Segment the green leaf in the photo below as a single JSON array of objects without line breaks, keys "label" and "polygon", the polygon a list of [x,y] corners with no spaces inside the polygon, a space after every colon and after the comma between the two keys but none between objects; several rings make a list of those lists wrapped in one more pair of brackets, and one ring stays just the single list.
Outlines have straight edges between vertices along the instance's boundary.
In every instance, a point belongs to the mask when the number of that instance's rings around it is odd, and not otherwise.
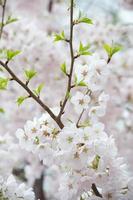
[{"label": "green leaf", "polygon": [[41,83],[34,91],[34,93],[38,96],[39,96],[41,92],[44,87],[44,83]]},{"label": "green leaf", "polygon": [[92,55],[92,53],[88,51],[89,52],[80,52],[80,55],[86,55],[84,56],[91,55]]},{"label": "green leaf", "polygon": [[90,44],[88,42],[88,44],[84,46],[81,41],[80,43],[78,53],[80,55],[91,55],[93,54],[89,51],[90,47]]},{"label": "green leaf", "polygon": [[80,10],[78,19],[74,21],[74,24],[84,23],[89,24],[93,24],[93,21],[85,15],[84,15]]},{"label": "green leaf", "polygon": [[65,74],[67,74],[66,63],[64,62],[61,66],[61,71]]},{"label": "green leaf", "polygon": [[118,52],[122,49],[122,46],[120,45],[116,45],[118,44],[114,45],[114,43],[112,46],[108,44],[104,44],[103,48],[104,48],[107,53],[109,58],[111,59],[114,54]]},{"label": "green leaf", "polygon": [[16,56],[22,52],[18,50],[16,50],[16,51],[8,49],[0,49],[0,58],[3,59],[7,59],[9,62],[11,60]]},{"label": "green leaf", "polygon": [[19,20],[16,18],[12,18],[12,16],[8,16],[7,21],[3,24],[5,25],[9,25],[7,24],[13,23]]},{"label": "green leaf", "polygon": [[83,49],[84,48],[82,42],[81,41],[79,47],[79,51],[80,53]]},{"label": "green leaf", "polygon": [[87,86],[85,82],[84,81],[80,81],[77,85],[82,87]]},{"label": "green leaf", "polygon": [[25,70],[25,75],[28,81],[30,80],[37,75],[37,72],[33,69],[29,69],[31,70]]},{"label": "green leaf", "polygon": [[86,17],[82,17],[84,18],[81,18],[78,20],[79,22],[80,23],[93,24],[93,23],[91,19]]},{"label": "green leaf", "polygon": [[88,43],[87,45],[83,46],[82,42],[80,42],[79,51],[82,51],[80,52],[85,51],[86,51],[90,48],[90,44]]},{"label": "green leaf", "polygon": [[57,42],[58,41],[65,40],[65,34],[63,30],[61,33],[62,34],[56,34],[55,32],[54,37],[54,41]]},{"label": "green leaf", "polygon": [[109,55],[111,55],[112,49],[113,48],[109,45],[107,44],[103,44],[105,45],[103,46],[105,50],[108,54]]},{"label": "green leaf", "polygon": [[18,96],[17,103],[19,107],[28,97],[26,96],[20,96],[19,98]]},{"label": "green leaf", "polygon": [[12,50],[7,50],[7,60],[10,61],[11,60],[16,56],[22,52],[18,50],[14,51]]},{"label": "green leaf", "polygon": [[8,83],[8,79],[6,78],[4,78],[0,77],[0,90],[5,90],[7,87]]},{"label": "green leaf", "polygon": [[5,110],[2,108],[0,108],[0,113],[5,113]]},{"label": "green leaf", "polygon": [[113,47],[113,52],[112,53],[114,54],[122,50],[122,46],[121,45],[117,45]]}]

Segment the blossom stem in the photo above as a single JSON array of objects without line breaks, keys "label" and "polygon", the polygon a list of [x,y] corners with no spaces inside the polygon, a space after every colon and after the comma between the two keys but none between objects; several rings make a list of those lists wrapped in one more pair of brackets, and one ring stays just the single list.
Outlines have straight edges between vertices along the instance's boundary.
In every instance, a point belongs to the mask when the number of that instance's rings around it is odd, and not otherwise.
[{"label": "blossom stem", "polygon": [[[85,111],[85,110],[84,108],[79,116],[78,120],[76,124],[77,128],[81,127],[80,126],[79,124],[82,117]],[[89,89],[86,90],[88,91],[84,94],[87,95],[87,94],[91,95],[92,91]]]},{"label": "blossom stem", "polygon": [[2,6],[2,17],[0,31],[0,39],[1,39],[3,31],[4,25],[5,12],[7,0],[4,0],[4,2]]},{"label": "blossom stem", "polygon": [[83,109],[80,115],[76,124],[77,128],[81,127],[79,125],[79,124],[82,117],[84,113],[85,109]]},{"label": "blossom stem", "polygon": [[73,45],[73,26],[74,28],[73,19],[73,14],[74,0],[71,0],[70,13],[70,37],[69,41],[68,39],[70,48],[71,62],[70,71],[68,75],[68,83],[66,92],[65,97],[63,102],[58,116],[59,120],[60,120],[62,115],[63,115],[65,107],[67,103],[71,89],[72,89],[72,80],[74,65],[75,58],[74,54]]},{"label": "blossom stem", "polygon": [[61,129],[64,127],[63,123],[58,118],[45,103],[43,103],[41,99],[32,92],[28,86],[28,85],[21,81],[17,76],[9,67],[7,62],[5,63],[4,64],[1,60],[0,63],[0,65],[11,75],[12,79],[13,80],[17,82],[24,90],[26,90],[30,97],[31,97],[45,110],[58,125]]}]

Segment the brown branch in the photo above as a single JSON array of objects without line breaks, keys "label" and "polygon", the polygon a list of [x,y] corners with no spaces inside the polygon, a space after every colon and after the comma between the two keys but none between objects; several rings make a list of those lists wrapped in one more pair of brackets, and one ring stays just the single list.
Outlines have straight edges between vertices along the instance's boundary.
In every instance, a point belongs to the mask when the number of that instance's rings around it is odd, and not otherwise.
[{"label": "brown branch", "polygon": [[63,123],[61,121],[51,110],[46,104],[42,102],[42,100],[33,93],[28,86],[28,85],[21,81],[17,76],[8,66],[7,62],[5,63],[4,64],[1,60],[0,63],[0,65],[11,75],[12,79],[18,83],[29,95],[31,97],[45,110],[58,125],[61,129],[64,127]]},{"label": "brown branch", "polygon": [[3,31],[4,26],[4,22],[5,14],[6,4],[7,0],[4,0],[4,2],[2,6],[2,17],[0,31],[0,39],[1,39]]},{"label": "brown branch", "polygon": [[[20,80],[14,72],[10,69],[8,65],[8,60],[5,64],[4,62],[0,61],[0,65],[11,75],[11,80],[13,80],[17,82],[24,90],[26,90],[29,95],[29,97],[33,98],[41,107],[45,110],[58,125],[61,129],[64,127],[63,123],[62,123],[60,118],[54,114],[48,106],[43,102],[42,101],[39,96],[37,96],[32,92],[28,86],[28,82],[25,83]],[[1,39],[3,31],[4,23],[5,12],[7,0],[5,0],[3,5],[2,6],[3,9],[2,14],[2,19],[0,33],[0,39]],[[53,2],[52,0],[50,1],[51,3],[50,2],[51,6]]]},{"label": "brown branch", "polygon": [[72,88],[72,79],[74,64],[75,57],[74,57],[73,42],[73,25],[74,27],[73,22],[73,14],[74,0],[71,0],[70,15],[70,37],[69,41],[68,39],[70,48],[71,62],[70,71],[68,75],[68,83],[66,92],[65,97],[63,102],[58,116],[59,120],[60,120],[62,115],[64,112],[65,107],[69,97],[69,94]]},{"label": "brown branch", "polygon": [[46,198],[44,194],[43,187],[43,177],[44,179],[43,173],[40,178],[35,180],[33,188],[34,188],[36,199],[45,200],[46,200]]}]

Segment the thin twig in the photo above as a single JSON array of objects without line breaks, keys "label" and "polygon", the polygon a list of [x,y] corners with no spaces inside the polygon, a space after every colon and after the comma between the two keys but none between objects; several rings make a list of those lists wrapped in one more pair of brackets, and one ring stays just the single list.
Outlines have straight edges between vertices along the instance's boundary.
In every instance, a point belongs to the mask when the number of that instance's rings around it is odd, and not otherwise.
[{"label": "thin twig", "polygon": [[[79,116],[78,120],[76,124],[77,128],[81,127],[79,125],[79,124],[82,117],[85,111],[85,110],[84,108]],[[89,89],[86,90],[88,91],[84,94],[87,95],[87,94],[91,95],[92,91]]]},{"label": "thin twig", "polygon": [[[79,124],[82,117],[85,111],[85,109],[83,109],[80,115],[76,124],[77,128],[81,127],[79,125]],[[90,89],[88,89],[85,95],[87,95],[90,91],[90,96],[91,94],[92,93]],[[107,66],[110,62],[111,60],[111,58],[108,58],[107,62]]]},{"label": "thin twig", "polygon": [[73,25],[74,27],[73,20],[73,14],[74,0],[71,0],[70,15],[70,39],[68,40],[69,42],[70,50],[71,60],[70,73],[68,75],[68,83],[66,92],[65,97],[63,102],[58,116],[59,120],[60,120],[62,115],[64,112],[65,107],[69,97],[69,94],[72,88],[72,79],[74,64],[75,57],[74,57],[73,42]]},{"label": "thin twig", "polygon": [[61,129],[64,127],[64,126],[60,119],[58,119],[58,118],[45,103],[41,102],[43,101],[33,93],[28,86],[29,85],[27,85],[19,79],[15,73],[9,68],[7,63],[2,63],[4,62],[0,61],[0,65],[11,75],[12,79],[18,83],[24,90],[26,90],[30,97],[31,97],[45,110],[58,125]]},{"label": "thin twig", "polygon": [[6,4],[7,0],[4,0],[4,2],[2,6],[2,17],[0,31],[0,39],[1,39],[3,31],[4,26],[4,22],[5,14]]},{"label": "thin twig", "polygon": [[77,128],[79,128],[79,124],[82,117],[85,111],[85,109],[83,109],[80,115],[76,124]]}]

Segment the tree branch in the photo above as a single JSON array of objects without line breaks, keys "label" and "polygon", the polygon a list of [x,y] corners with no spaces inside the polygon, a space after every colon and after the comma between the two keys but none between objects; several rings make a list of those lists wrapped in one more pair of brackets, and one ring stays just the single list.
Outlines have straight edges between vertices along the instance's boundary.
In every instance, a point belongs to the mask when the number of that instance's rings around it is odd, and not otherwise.
[{"label": "tree branch", "polygon": [[58,118],[45,103],[43,103],[41,99],[34,94],[27,85],[28,84],[23,83],[8,66],[7,62],[5,63],[4,64],[1,60],[0,63],[0,65],[11,75],[12,79],[18,83],[29,95],[31,97],[45,110],[58,125],[61,129],[64,127],[64,126],[60,119],[58,119]]},{"label": "tree branch", "polygon": [[0,31],[0,39],[1,39],[3,31],[4,26],[4,22],[5,14],[6,4],[7,0],[4,0],[4,2],[2,6],[2,17]]},{"label": "tree branch", "polygon": [[33,187],[35,192],[36,198],[36,199],[45,200],[46,200],[46,198],[44,194],[43,187],[43,177],[44,179],[43,175],[43,173],[40,178],[35,180],[34,186]]},{"label": "tree branch", "polygon": [[64,112],[65,107],[69,97],[69,94],[72,88],[72,79],[74,64],[75,57],[74,57],[73,42],[73,26],[74,28],[73,19],[73,14],[74,0],[71,0],[70,15],[70,37],[69,41],[68,39],[70,48],[71,62],[70,71],[68,75],[68,83],[66,92],[64,100],[61,107],[60,112],[58,116],[59,120],[60,120],[62,115]]}]

